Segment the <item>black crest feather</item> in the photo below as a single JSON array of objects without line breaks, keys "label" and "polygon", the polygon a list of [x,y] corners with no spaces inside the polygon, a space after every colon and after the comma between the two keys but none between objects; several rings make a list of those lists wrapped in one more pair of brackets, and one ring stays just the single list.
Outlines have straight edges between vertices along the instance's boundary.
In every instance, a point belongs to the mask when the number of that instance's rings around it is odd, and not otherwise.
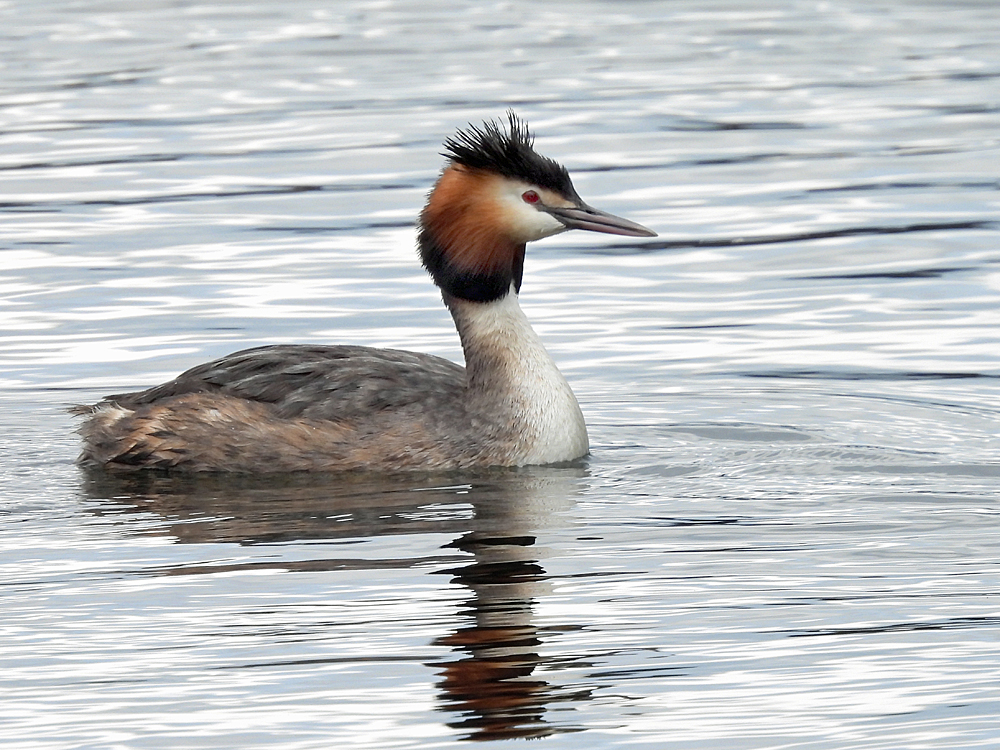
[{"label": "black crest feather", "polygon": [[535,152],[533,148],[533,137],[527,126],[512,110],[507,110],[508,123],[506,129],[500,121],[486,121],[481,128],[471,125],[465,130],[459,130],[454,137],[448,138],[444,143],[445,151],[442,155],[454,162],[470,168],[486,170],[552,190],[570,199],[578,197],[566,169],[558,163]]}]

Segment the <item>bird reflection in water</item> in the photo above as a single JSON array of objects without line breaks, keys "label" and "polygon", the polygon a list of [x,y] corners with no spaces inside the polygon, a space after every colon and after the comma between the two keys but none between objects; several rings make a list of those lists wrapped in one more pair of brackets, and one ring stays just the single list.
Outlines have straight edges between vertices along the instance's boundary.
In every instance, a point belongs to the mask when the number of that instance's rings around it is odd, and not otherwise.
[{"label": "bird reflection in water", "polygon": [[534,624],[534,603],[551,592],[548,577],[540,562],[549,552],[535,543],[537,534],[559,522],[558,511],[568,507],[584,473],[552,469],[519,474],[518,481],[506,483],[500,491],[476,504],[476,527],[450,545],[475,556],[472,563],[453,570],[454,579],[472,592],[462,611],[467,624],[449,635],[438,639],[438,644],[451,646],[460,657],[442,664],[441,699],[443,708],[461,713],[462,718],[448,724],[465,732],[469,740],[541,737],[573,728],[552,724],[544,718],[552,702],[587,700],[588,691],[571,691],[551,684],[537,674],[548,662],[540,653],[545,631]]},{"label": "bird reflection in water", "polygon": [[440,685],[443,708],[461,713],[462,718],[448,724],[466,732],[469,740],[543,737],[557,730],[544,719],[548,706],[551,702],[586,699],[586,694],[567,694],[534,673],[546,660],[539,654],[543,633],[532,623],[534,602],[547,592],[546,573],[536,559],[533,537],[488,538],[476,539],[473,534],[453,545],[475,554],[476,562],[455,570],[454,581],[467,587],[473,592],[462,612],[469,623],[452,634],[437,639],[436,644],[451,646],[461,658],[443,663]]},{"label": "bird reflection in water", "polygon": [[[548,528],[563,524],[559,512],[571,506],[587,473],[581,467],[533,467],[484,471],[475,475],[401,476],[299,474],[267,477],[93,472],[86,475],[85,493],[101,503],[93,512],[122,514],[122,504],[166,520],[154,530],[145,522],[140,533],[172,535],[181,543],[236,543],[246,545],[307,540],[381,537],[414,534],[450,534],[455,540],[443,548],[429,550],[413,544],[414,556],[385,559],[336,558],[285,560],[262,559],[226,564],[176,566],[149,571],[164,575],[191,575],[264,568],[304,571],[368,570],[432,566],[468,590],[469,596],[460,606],[454,631],[434,639],[434,645],[452,648],[452,656],[427,664],[438,672],[438,709],[452,717],[445,722],[472,741],[538,737],[582,729],[546,718],[553,704],[589,700],[589,690],[554,685],[538,674],[554,661],[541,655],[543,640],[567,628],[535,625],[534,605],[551,590],[543,562],[549,551],[535,541]],[[112,498],[118,507],[109,511],[106,504]],[[559,667],[573,659],[560,656]]]}]

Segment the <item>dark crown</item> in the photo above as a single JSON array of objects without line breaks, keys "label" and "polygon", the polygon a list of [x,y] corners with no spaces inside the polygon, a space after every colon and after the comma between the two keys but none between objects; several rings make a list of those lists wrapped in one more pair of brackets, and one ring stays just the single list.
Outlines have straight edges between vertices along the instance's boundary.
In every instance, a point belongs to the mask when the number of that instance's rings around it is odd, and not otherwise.
[{"label": "dark crown", "polygon": [[445,151],[442,155],[454,162],[473,169],[482,169],[552,190],[570,199],[578,198],[567,171],[564,167],[553,160],[538,154],[533,148],[533,138],[526,125],[510,109],[507,114],[509,124],[505,132],[501,123],[497,121],[486,121],[481,129],[470,124],[468,130],[459,130],[454,137],[447,139],[444,143]]}]

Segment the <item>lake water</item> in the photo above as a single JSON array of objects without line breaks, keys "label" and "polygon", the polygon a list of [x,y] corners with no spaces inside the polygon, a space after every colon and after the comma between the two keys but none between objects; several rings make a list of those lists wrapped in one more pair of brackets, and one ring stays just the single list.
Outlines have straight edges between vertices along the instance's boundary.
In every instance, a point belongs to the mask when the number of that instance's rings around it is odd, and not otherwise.
[{"label": "lake water", "polygon": [[[545,748],[998,748],[1000,739],[1000,8],[981,2],[378,2],[10,2],[0,3],[0,634],[0,730],[10,750],[103,748],[448,748],[469,740]],[[585,200],[659,231],[649,241],[570,233],[530,246],[521,303],[577,392],[591,430],[592,455],[579,466],[436,476],[113,477],[76,468],[77,438],[66,405],[153,384],[209,358],[264,342],[366,343],[462,357],[450,320],[415,257],[413,220],[441,165],[441,141],[466,123],[499,116],[510,106],[530,122],[540,151],[567,164]]]}]

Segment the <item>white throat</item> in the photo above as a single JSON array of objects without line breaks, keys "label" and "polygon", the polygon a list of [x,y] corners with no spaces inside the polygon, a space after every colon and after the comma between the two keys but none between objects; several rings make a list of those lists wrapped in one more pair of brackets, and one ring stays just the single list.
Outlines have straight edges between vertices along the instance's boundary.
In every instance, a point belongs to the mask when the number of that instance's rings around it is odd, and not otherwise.
[{"label": "white throat", "polygon": [[476,399],[495,411],[487,417],[505,422],[497,427],[513,431],[510,448],[516,455],[516,463],[523,465],[552,463],[579,458],[588,452],[589,446],[585,424],[577,399],[521,309],[512,286],[510,293],[494,302],[478,303],[448,298],[446,302],[455,319],[465,352],[471,398]]}]

